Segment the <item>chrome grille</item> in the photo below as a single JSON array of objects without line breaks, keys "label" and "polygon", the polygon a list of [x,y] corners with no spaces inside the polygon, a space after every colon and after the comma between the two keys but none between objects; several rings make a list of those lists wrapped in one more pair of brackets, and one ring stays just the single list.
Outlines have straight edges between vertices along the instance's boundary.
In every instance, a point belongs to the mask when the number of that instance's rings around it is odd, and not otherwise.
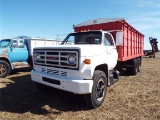
[{"label": "chrome grille", "polygon": [[[36,49],[35,51],[34,49],[34,56],[33,54],[34,64],[38,65],[47,66],[62,68],[71,69],[79,69],[78,63],[79,61],[78,55],[79,57],[79,51],[77,50],[64,50],[66,51],[62,50],[40,50]],[[74,55],[76,59],[76,60],[75,64],[69,64],[68,59],[69,55]],[[38,53],[39,59],[36,59],[34,58]]]}]

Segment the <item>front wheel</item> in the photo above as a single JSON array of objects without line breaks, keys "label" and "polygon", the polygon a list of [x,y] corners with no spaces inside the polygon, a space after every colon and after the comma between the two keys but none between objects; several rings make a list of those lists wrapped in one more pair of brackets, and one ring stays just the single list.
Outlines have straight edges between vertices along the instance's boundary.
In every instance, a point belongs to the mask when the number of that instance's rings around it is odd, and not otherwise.
[{"label": "front wheel", "polygon": [[4,78],[8,76],[11,70],[11,68],[9,64],[5,61],[0,60],[0,78]]},{"label": "front wheel", "polygon": [[94,72],[93,79],[93,83],[92,92],[89,94],[85,94],[84,97],[86,104],[92,108],[96,108],[100,106],[101,106],[101,105],[103,102],[106,96],[107,84],[107,78],[104,72],[99,70],[97,70]]}]

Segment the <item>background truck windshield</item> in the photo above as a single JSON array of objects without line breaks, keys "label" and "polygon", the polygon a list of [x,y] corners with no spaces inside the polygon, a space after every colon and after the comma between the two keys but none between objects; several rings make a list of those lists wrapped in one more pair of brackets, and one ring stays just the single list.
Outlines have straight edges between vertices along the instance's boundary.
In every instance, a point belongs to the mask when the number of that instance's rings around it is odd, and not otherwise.
[{"label": "background truck windshield", "polygon": [[11,39],[4,39],[0,41],[0,47],[5,47],[9,45]]},{"label": "background truck windshield", "polygon": [[92,32],[88,32],[74,33],[68,35],[61,44],[64,45],[64,44],[67,45],[82,44],[101,44],[102,33],[99,31],[96,31]]}]

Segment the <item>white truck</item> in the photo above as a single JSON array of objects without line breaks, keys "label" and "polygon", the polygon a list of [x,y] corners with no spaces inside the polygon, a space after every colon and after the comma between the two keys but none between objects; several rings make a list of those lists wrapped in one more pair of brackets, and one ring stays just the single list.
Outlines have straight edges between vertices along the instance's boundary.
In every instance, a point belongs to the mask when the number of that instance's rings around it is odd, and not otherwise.
[{"label": "white truck", "polygon": [[[106,94],[107,87],[111,86],[114,83],[119,79],[119,72],[115,68],[117,63],[118,57],[118,53],[115,45],[123,45],[123,30],[112,29],[110,30],[102,30],[107,27],[105,27],[101,30],[97,30],[97,28],[92,28],[98,25],[102,26],[102,24],[120,21],[120,19],[97,19],[92,21],[88,21],[74,26],[75,31],[83,31],[79,32],[70,33],[64,40],[61,45],[52,47],[43,47],[35,48],[33,54],[33,63],[34,67],[31,73],[31,78],[36,84],[38,88],[43,90],[47,86],[63,90],[77,94],[84,94],[84,98],[87,104],[92,108],[96,108],[100,106],[103,102],[105,98]],[[86,25],[87,26],[91,27],[86,29]],[[115,37],[110,33],[114,32],[114,36]],[[85,30],[81,30],[85,28]]]}]

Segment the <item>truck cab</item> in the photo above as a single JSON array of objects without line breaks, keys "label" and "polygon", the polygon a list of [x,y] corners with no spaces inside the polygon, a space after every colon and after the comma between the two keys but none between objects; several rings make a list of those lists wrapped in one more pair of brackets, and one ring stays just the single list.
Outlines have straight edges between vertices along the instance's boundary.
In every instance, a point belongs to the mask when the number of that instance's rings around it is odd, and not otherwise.
[{"label": "truck cab", "polygon": [[[74,45],[82,47],[89,47],[84,49],[84,54],[87,54],[84,56],[88,56],[88,55],[92,56],[92,54],[97,53],[98,56],[104,58],[99,58],[99,62],[100,60],[102,61],[108,65],[109,69],[111,69],[115,67],[117,62],[118,57],[118,53],[117,52],[116,47],[113,36],[108,32],[106,31],[89,31],[87,32],[82,32],[72,33],[65,38],[61,45]],[[88,54],[87,52],[88,50]],[[92,53],[93,52],[95,53]]]},{"label": "truck cab", "polygon": [[26,44],[24,39],[14,38],[12,39],[2,39],[0,42],[0,78],[6,77],[10,72],[12,69],[17,68],[28,65],[26,63],[26,62],[28,59],[28,52]]},{"label": "truck cab", "polygon": [[49,47],[43,47],[35,48],[33,52],[33,69],[31,73],[31,78],[36,84],[39,89],[43,90],[47,86],[63,90],[77,94],[84,94],[84,98],[86,102],[90,107],[95,108],[100,106],[103,102],[105,98],[106,94],[107,87],[111,85],[117,81],[119,77],[119,72],[114,70],[117,63],[118,55],[114,38],[110,33],[106,31],[97,30],[95,31],[90,31],[70,33],[59,46]]}]

